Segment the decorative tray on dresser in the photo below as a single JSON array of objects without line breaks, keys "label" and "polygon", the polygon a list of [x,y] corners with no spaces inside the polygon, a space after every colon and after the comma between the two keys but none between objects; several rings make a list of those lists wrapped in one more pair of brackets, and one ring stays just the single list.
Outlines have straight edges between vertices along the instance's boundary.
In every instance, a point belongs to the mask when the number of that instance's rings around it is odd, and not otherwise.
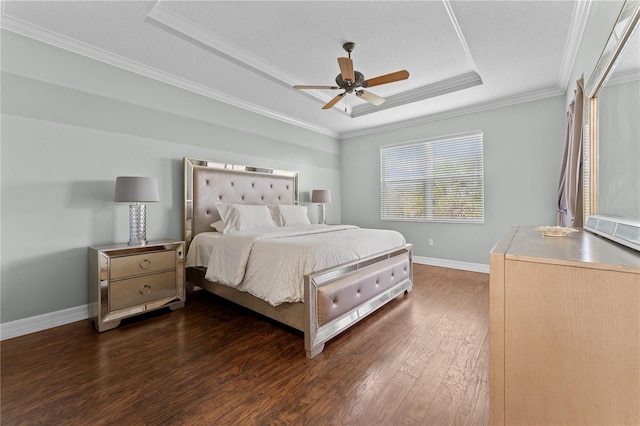
[{"label": "decorative tray on dresser", "polygon": [[89,247],[89,316],[97,330],[102,332],[117,327],[123,318],[158,309],[168,307],[173,310],[184,307],[185,301],[184,268],[184,241],[160,240],[137,246],[124,244]]}]

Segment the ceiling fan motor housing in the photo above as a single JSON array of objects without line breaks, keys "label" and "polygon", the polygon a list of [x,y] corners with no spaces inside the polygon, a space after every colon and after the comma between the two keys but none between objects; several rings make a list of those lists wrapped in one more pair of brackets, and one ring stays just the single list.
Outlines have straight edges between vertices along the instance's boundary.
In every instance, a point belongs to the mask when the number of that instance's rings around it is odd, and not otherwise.
[{"label": "ceiling fan motor housing", "polygon": [[358,71],[354,71],[355,82],[348,81],[343,80],[342,75],[338,74],[335,81],[339,88],[343,89],[350,93],[356,88],[361,87],[367,87],[365,80],[364,75]]}]

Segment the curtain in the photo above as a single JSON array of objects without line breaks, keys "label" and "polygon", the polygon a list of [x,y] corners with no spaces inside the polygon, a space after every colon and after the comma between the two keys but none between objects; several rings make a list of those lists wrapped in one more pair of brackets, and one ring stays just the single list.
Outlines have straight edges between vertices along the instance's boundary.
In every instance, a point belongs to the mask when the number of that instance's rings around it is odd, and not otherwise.
[{"label": "curtain", "polygon": [[583,79],[579,79],[577,83],[574,99],[570,105],[567,114],[567,125],[565,143],[558,190],[557,225],[568,227],[583,227],[583,199],[582,176],[584,113],[584,96]]}]

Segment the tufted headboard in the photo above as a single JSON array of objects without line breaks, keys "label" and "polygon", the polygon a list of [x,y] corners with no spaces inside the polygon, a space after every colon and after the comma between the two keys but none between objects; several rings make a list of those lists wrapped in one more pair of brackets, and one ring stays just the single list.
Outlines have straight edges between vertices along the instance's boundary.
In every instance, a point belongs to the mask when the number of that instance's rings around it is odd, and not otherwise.
[{"label": "tufted headboard", "polygon": [[183,219],[184,225],[183,234],[187,247],[193,237],[200,232],[211,231],[210,225],[220,219],[216,203],[253,204],[298,204],[298,172],[236,165],[209,161],[184,158],[184,208]]}]

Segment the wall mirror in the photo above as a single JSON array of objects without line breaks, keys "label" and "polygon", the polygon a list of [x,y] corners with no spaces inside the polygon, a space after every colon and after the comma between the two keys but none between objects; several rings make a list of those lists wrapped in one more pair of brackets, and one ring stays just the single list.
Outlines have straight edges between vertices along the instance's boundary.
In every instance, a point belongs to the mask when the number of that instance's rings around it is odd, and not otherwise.
[{"label": "wall mirror", "polygon": [[587,104],[585,114],[588,130],[584,148],[585,218],[585,229],[640,251],[640,32],[638,23],[640,15],[640,0],[626,0],[620,14],[594,71],[586,87]]}]

